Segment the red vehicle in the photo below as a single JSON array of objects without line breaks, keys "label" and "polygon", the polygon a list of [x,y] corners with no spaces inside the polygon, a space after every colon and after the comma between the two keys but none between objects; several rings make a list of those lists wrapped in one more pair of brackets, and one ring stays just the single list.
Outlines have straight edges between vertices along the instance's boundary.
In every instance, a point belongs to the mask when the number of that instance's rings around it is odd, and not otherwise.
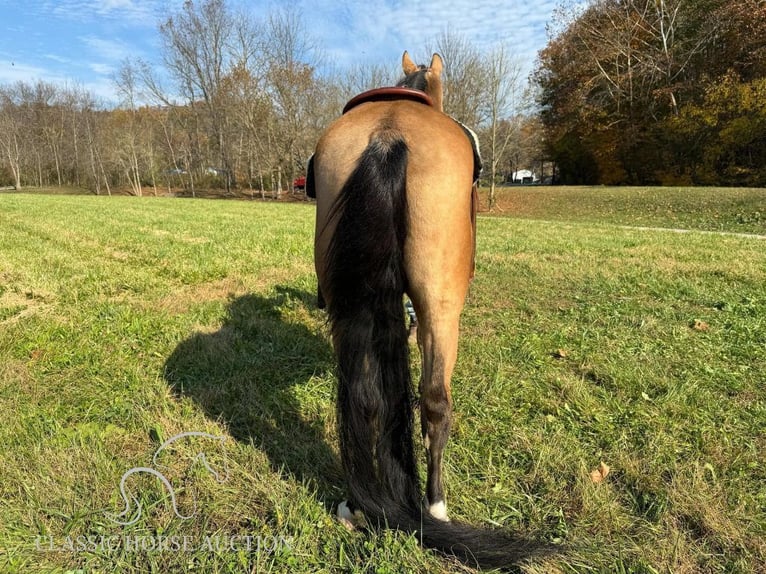
[{"label": "red vehicle", "polygon": [[296,178],[293,183],[293,189],[297,191],[298,190],[305,190],[306,184],[306,179],[305,175],[300,177]]}]

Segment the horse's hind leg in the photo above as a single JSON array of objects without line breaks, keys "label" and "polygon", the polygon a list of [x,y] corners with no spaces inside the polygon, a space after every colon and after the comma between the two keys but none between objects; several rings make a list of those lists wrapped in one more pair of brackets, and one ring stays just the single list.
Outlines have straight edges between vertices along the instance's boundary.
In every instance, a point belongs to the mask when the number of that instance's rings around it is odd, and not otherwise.
[{"label": "horse's hind leg", "polygon": [[[472,229],[470,223],[470,197],[446,186],[454,194],[447,196],[428,196],[428,209],[419,211],[428,215],[412,219],[408,271],[408,293],[411,297],[418,320],[417,335],[422,361],[422,377],[420,383],[420,403],[422,431],[427,453],[427,473],[426,493],[430,513],[436,518],[447,520],[446,504],[442,475],[442,460],[452,421],[451,379],[457,358],[460,315],[466,298],[471,273]],[[413,195],[413,204],[417,205],[418,195]]]},{"label": "horse's hind leg", "polygon": [[442,475],[442,464],[443,454],[449,435],[452,419],[451,378],[457,355],[459,314],[435,316],[428,314],[420,317],[418,328],[418,339],[422,356],[422,378],[420,384],[420,398],[421,424],[427,455],[427,478],[426,493],[430,513],[436,518],[448,521]]}]

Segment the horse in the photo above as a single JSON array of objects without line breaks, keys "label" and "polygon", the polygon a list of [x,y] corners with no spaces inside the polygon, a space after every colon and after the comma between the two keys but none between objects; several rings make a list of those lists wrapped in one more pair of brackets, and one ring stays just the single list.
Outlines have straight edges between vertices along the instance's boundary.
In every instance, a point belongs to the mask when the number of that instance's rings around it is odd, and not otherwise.
[{"label": "horse", "polygon": [[[326,304],[332,341],[338,365],[337,417],[341,458],[351,498],[338,506],[338,517],[349,524],[362,515],[373,523],[417,533],[422,544],[480,567],[505,567],[539,554],[544,546],[501,531],[477,528],[448,520],[441,464],[452,421],[451,380],[458,353],[459,322],[473,272],[475,241],[475,152],[466,129],[443,112],[442,85],[443,59],[435,53],[428,66],[416,65],[405,50],[402,59],[404,78],[395,86],[355,97],[319,139],[308,169],[308,190],[316,199],[315,262],[320,298]],[[413,437],[415,403],[410,374],[408,336],[402,305],[405,294],[411,301],[418,319],[417,336],[423,371],[419,386],[420,427],[428,460],[424,510]]]}]

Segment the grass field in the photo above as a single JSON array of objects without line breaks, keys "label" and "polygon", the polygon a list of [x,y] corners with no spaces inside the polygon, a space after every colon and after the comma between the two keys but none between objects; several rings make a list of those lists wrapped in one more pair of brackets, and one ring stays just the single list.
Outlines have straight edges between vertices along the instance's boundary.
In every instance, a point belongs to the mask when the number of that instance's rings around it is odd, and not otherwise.
[{"label": "grass field", "polygon": [[629,226],[674,228],[758,234],[766,234],[766,190],[742,188],[648,187],[603,187],[530,186],[498,188],[496,214],[533,219],[610,223]]},{"label": "grass field", "polygon": [[[334,366],[323,313],[315,309],[312,260],[313,208],[305,204],[7,194],[0,196],[0,572],[461,572],[467,568],[420,549],[413,538],[400,533],[348,533],[328,513],[344,493],[333,425]],[[460,353],[453,384],[457,415],[444,469],[452,518],[531,534],[569,545],[568,553],[524,568],[524,572],[760,573],[766,566],[766,240],[718,234],[629,229],[623,226],[674,227],[764,233],[763,208],[758,222],[737,224],[738,212],[753,220],[766,195],[755,190],[668,197],[661,210],[646,189],[644,203],[617,190],[587,190],[549,201],[529,190],[501,192],[502,217],[480,217],[477,273],[464,314]],[[126,499],[140,502],[144,514],[126,527],[114,521],[126,506],[120,491],[121,477],[136,466],[159,469],[175,489],[180,519],[161,480],[143,471],[126,478]],[[153,461],[153,455],[166,440],[191,430],[228,438],[222,442],[199,436],[179,439]],[[597,483],[590,474],[603,460],[612,471]],[[134,502],[120,520],[137,518]]]}]

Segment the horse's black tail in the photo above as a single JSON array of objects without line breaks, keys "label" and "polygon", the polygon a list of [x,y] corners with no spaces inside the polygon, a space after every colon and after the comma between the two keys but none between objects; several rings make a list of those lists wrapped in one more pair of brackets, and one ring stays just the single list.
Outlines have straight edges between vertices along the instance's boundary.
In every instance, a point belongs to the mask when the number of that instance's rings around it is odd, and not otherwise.
[{"label": "horse's black tail", "polygon": [[413,400],[409,366],[408,336],[402,306],[406,280],[403,264],[403,247],[407,232],[406,174],[408,155],[406,143],[394,133],[384,131],[373,138],[341,191],[331,212],[336,224],[326,261],[328,313],[330,317],[333,341],[339,365],[338,414],[341,455],[353,503],[361,509],[369,520],[416,533],[423,544],[483,567],[506,567],[540,552],[540,547],[496,531],[487,531],[456,523],[438,521],[424,510],[413,444]]}]

